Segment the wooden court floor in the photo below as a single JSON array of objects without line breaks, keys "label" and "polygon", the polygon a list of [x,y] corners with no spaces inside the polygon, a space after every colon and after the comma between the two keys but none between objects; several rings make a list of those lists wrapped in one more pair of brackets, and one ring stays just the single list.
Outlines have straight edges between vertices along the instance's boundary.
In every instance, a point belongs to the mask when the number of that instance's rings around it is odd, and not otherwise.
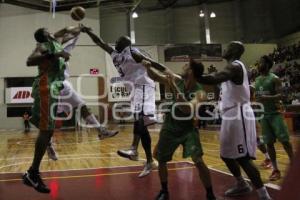
[{"label": "wooden court floor", "polygon": [[[94,169],[76,170],[58,171],[44,172],[43,175],[45,181],[49,186],[52,192],[48,195],[38,193],[27,187],[21,184],[20,173],[0,174],[0,199],[19,200],[80,200],[84,199],[89,200],[153,200],[159,191],[160,187],[157,170],[154,170],[148,177],[141,179],[136,178],[140,170],[140,166],[131,166],[129,167],[111,167]],[[169,183],[170,199],[175,200],[205,200],[205,190],[199,180],[197,171],[191,163],[187,162],[177,162],[175,163],[169,163],[168,167],[169,171]],[[211,175],[214,186],[214,191],[217,196],[223,200],[257,200],[257,195],[255,191],[243,197],[235,198],[223,197],[224,192],[235,182],[233,177],[215,170],[211,170]],[[278,190],[270,188],[267,189],[273,198],[278,194]]]},{"label": "wooden court floor", "polygon": [[[120,134],[115,137],[100,141],[98,140],[96,131],[90,130],[83,130],[79,132],[71,131],[56,131],[54,138],[54,146],[59,155],[59,160],[55,161],[49,160],[46,154],[41,165],[41,171],[53,171],[103,168],[108,167],[131,166],[143,165],[144,161],[144,153],[141,146],[139,148],[140,161],[132,161],[119,157],[116,152],[118,149],[127,148],[131,144],[132,134],[132,124],[121,125],[111,124],[109,128],[115,128],[120,130]],[[36,131],[25,134],[21,131],[0,131],[0,174],[11,173],[17,173],[24,172],[30,166],[32,159],[35,139],[37,135]],[[219,155],[218,129],[214,130],[200,130],[200,136],[204,151],[204,159],[210,168],[226,173],[228,171],[223,162],[220,160]],[[288,158],[280,144],[276,144],[278,161],[280,169],[284,175],[288,166]],[[152,138],[152,146],[154,147],[158,139],[160,125],[156,125],[149,128]],[[271,183],[267,180],[272,170],[266,170],[259,168],[265,183],[269,183],[274,186],[280,185],[280,181]],[[190,161],[190,160],[181,158],[182,149],[178,148],[173,158],[173,161]],[[264,158],[262,154],[258,152],[258,157],[255,163],[259,165]],[[294,145],[300,140],[296,137],[291,137]]]}]

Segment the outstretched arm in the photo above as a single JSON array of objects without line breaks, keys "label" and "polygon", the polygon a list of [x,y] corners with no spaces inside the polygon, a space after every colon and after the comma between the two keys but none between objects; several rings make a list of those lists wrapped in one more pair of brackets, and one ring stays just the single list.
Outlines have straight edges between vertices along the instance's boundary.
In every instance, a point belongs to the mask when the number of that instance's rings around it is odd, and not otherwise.
[{"label": "outstretched arm", "polygon": [[183,105],[179,105],[177,106],[182,112],[186,114],[190,114],[192,112],[197,108],[197,104],[206,100],[206,94],[204,90],[201,90],[197,91],[195,97],[190,101],[187,100],[184,95],[178,87],[176,83],[176,79],[170,75],[167,76],[168,84],[176,99],[176,102],[184,103]]},{"label": "outstretched arm", "polygon": [[143,62],[141,61],[145,60],[151,63],[151,66],[157,70],[161,71],[162,72],[168,71],[169,69],[165,66],[144,55],[142,53],[134,51],[131,51],[132,56],[134,60],[138,63]]},{"label": "outstretched arm", "polygon": [[83,29],[79,26],[77,27],[71,26],[65,28],[60,30],[54,34],[55,39],[62,44],[63,44],[74,38],[78,36],[82,30]]},{"label": "outstretched arm", "polygon": [[[157,72],[154,68],[151,62],[150,62],[146,60],[142,60],[142,64],[146,67],[149,77],[155,81],[165,85],[168,84],[167,76],[164,74]],[[181,78],[181,77],[174,73],[170,70],[169,69],[166,71],[168,75],[171,75],[175,78],[173,79],[180,80]]]},{"label": "outstretched arm", "polygon": [[90,29],[86,27],[84,27],[83,31],[86,32],[93,41],[96,44],[108,53],[110,54],[114,51],[113,47],[103,41],[102,38],[99,37],[92,32],[91,29]]}]

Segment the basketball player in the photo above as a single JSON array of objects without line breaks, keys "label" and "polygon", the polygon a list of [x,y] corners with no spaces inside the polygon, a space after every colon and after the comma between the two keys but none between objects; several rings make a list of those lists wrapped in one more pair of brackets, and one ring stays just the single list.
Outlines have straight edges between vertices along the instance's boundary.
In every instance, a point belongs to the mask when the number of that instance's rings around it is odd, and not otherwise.
[{"label": "basketball player", "polygon": [[29,121],[30,117],[28,113],[29,112],[25,112],[23,116],[24,124],[25,128],[24,132],[26,133],[30,132],[30,125]]},{"label": "basketball player", "polygon": [[[23,183],[32,187],[39,192],[44,193],[50,193],[50,189],[44,184],[39,172],[40,164],[54,131],[55,126],[55,122],[51,113],[51,105],[57,102],[57,99],[51,94],[59,95],[60,91],[63,87],[62,82],[64,78],[65,61],[69,59],[69,54],[63,51],[62,44],[66,38],[61,37],[61,35],[56,33],[55,35],[50,34],[46,28],[39,28],[34,34],[35,39],[38,43],[37,46],[31,55],[27,58],[27,66],[38,66],[38,75],[35,80],[32,87],[32,96],[34,99],[34,104],[32,110],[32,117],[30,120],[39,130],[39,134],[36,141],[33,161],[31,166],[23,176]],[[69,32],[80,32],[80,27],[74,28],[66,28],[65,30]]]},{"label": "basketball player", "polygon": [[[197,168],[199,173],[200,179],[206,189],[206,200],[216,200],[212,187],[210,174],[208,169],[202,158],[203,153],[198,131],[194,124],[193,118],[183,120],[175,119],[178,117],[184,117],[189,116],[194,111],[187,106],[178,106],[174,107],[176,102],[184,103],[193,106],[194,110],[199,102],[205,100],[205,93],[194,77],[191,66],[204,69],[202,63],[197,63],[192,60],[183,67],[182,77],[176,75],[168,69],[164,70],[167,76],[161,75],[154,71],[151,67],[151,63],[144,60],[143,63],[147,68],[149,76],[154,80],[166,85],[174,95],[170,103],[169,112],[166,113],[156,150],[155,156],[159,162],[159,175],[161,183],[161,190],[155,200],[169,200],[168,183],[168,177],[167,162],[172,160],[172,157],[177,148],[181,145],[183,146],[183,158],[191,157]],[[175,109],[176,117],[172,116],[171,109]]]},{"label": "basketball player", "polygon": [[[266,146],[258,135],[257,134],[257,139],[256,137],[257,143],[257,148],[264,154],[265,158],[264,161],[259,165],[265,169],[269,169],[273,167],[272,166],[270,158],[266,148]],[[251,102],[255,102],[256,101],[255,96],[255,82],[250,81],[251,85],[250,86],[250,100]],[[256,121],[256,129],[258,132],[259,125],[258,121],[257,123]],[[258,116],[262,113],[254,113],[256,117],[260,117]],[[258,106],[254,104],[252,107],[253,109],[258,107]],[[249,80],[253,80],[253,77],[250,78],[251,74],[247,74],[249,75]]]},{"label": "basketball player", "polygon": [[246,68],[243,63],[239,60],[244,52],[244,45],[240,42],[231,42],[224,53],[223,58],[227,60],[228,63],[224,70],[211,75],[201,75],[201,72],[194,70],[198,82],[205,84],[221,84],[221,99],[220,103],[222,119],[220,138],[220,151],[221,157],[237,181],[236,185],[225,192],[225,196],[239,196],[251,192],[252,190],[251,186],[242,177],[240,168],[241,166],[252,182],[256,189],[260,200],[267,200],[271,199],[263,183],[259,172],[251,159],[255,159],[256,145],[256,138],[255,117],[250,104],[250,91],[248,78]]},{"label": "basketball player", "polygon": [[139,52],[139,50],[131,46],[131,40],[126,36],[121,36],[116,42],[115,50],[112,46],[107,44],[100,38],[93,33],[90,28],[86,28],[85,31],[91,38],[94,42],[104,50],[111,55],[113,62],[121,77],[123,81],[127,81],[133,84],[134,90],[133,90],[132,86],[128,86],[128,89],[134,92],[131,101],[131,106],[135,116],[134,129],[133,127],[134,136],[131,148],[128,150],[119,150],[118,153],[120,156],[128,158],[132,160],[137,160],[138,156],[137,150],[140,138],[145,152],[147,161],[143,170],[139,175],[139,177],[143,177],[149,174],[157,165],[154,161],[152,157],[151,146],[151,138],[148,131],[147,126],[151,125],[154,122],[153,118],[155,113],[155,85],[153,80],[149,78],[146,68],[142,64],[138,63],[134,60],[132,56],[132,52]]},{"label": "basketball player", "polygon": [[[71,83],[68,80],[69,76],[69,62],[66,62],[65,65],[66,67],[64,73],[65,79],[63,82],[63,88],[60,92],[59,104],[57,110],[57,114],[66,113],[70,113],[75,108],[81,107],[81,117],[85,120],[87,124],[91,125],[98,130],[98,136],[100,140],[110,137],[112,137],[119,133],[115,130],[109,131],[105,127],[100,125],[100,124],[92,113],[88,109],[83,99],[79,95],[73,88]],[[69,41],[64,45],[64,51],[70,54],[72,49],[74,48],[78,39],[80,32],[75,34],[69,33],[64,34],[64,37],[68,37]],[[54,161],[58,159],[51,141],[47,149],[48,156]]]},{"label": "basketball player", "polygon": [[270,181],[275,181],[281,178],[281,174],[278,168],[276,158],[276,153],[274,144],[278,138],[291,161],[293,154],[292,146],[289,140],[289,135],[287,127],[279,110],[280,108],[280,102],[279,102],[282,97],[281,92],[281,82],[279,78],[274,74],[269,71],[273,65],[273,61],[267,56],[263,56],[260,60],[258,67],[259,72],[260,76],[256,78],[255,86],[256,92],[256,97],[257,101],[262,103],[264,107],[264,114],[261,120],[262,134],[264,143],[267,145],[267,150],[269,154],[273,169],[272,173],[269,177]]}]

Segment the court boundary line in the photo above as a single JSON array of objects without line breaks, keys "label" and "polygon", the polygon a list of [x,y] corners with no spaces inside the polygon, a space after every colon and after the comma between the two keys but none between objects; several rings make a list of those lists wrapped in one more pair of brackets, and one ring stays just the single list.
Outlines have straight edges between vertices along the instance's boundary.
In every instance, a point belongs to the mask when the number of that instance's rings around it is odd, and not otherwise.
[{"label": "court boundary line", "polygon": [[[88,168],[82,168],[72,169],[56,170],[52,170],[40,171],[41,173],[58,172],[63,172],[74,171],[91,170],[96,170],[105,168],[110,169],[118,168],[135,167],[143,167],[143,165],[139,165],[135,164],[137,165],[129,165],[125,166],[125,165],[116,166],[104,167]],[[167,163],[171,164],[185,163],[192,164],[189,161],[174,161],[170,162]],[[12,174],[25,173],[23,172],[0,172],[0,175],[5,174]],[[132,161],[135,162],[146,161],[146,159],[144,159],[137,161]]]},{"label": "court boundary line", "polygon": [[[132,174],[138,174],[141,172],[136,170],[137,171],[132,171],[118,172],[112,173],[94,174],[88,174],[78,175],[60,176],[55,176],[43,177],[44,180],[60,179],[64,179],[81,178],[87,178],[91,177],[108,176],[121,175]],[[185,170],[194,169],[194,166],[190,166],[188,167],[178,167],[170,168],[169,171]],[[0,179],[0,183],[3,182],[7,182],[22,181],[22,179],[20,178],[14,178],[10,179]],[[126,166],[128,168],[133,167],[135,166]],[[156,169],[154,170],[151,171],[157,172],[158,170]],[[182,163],[186,163],[188,162],[184,162]],[[100,169],[102,168],[97,168]],[[85,169],[84,171],[86,171]]]},{"label": "court boundary line", "polygon": [[[60,179],[82,178],[94,177],[103,176],[124,175],[127,174],[137,174],[141,172],[139,171],[129,171],[125,172],[118,172],[114,173],[96,174],[74,175],[68,176],[48,177],[44,177],[45,180]],[[83,171],[87,171],[103,169],[127,168],[136,167],[141,167],[141,165],[131,165],[129,166],[118,166],[94,168],[83,168],[79,169],[59,170],[53,170],[43,171],[42,173],[56,172]],[[176,167],[168,169],[168,170],[172,171],[181,170],[194,169],[195,167],[194,163],[189,161],[183,161],[175,162],[177,161],[173,162],[169,162],[169,164],[173,164],[186,163],[191,165],[193,166],[185,167]],[[281,190],[281,186],[271,183],[265,183],[264,185],[269,188],[279,191]],[[208,167],[211,171],[217,172],[221,174],[233,177],[234,176],[230,173],[210,167]],[[5,182],[20,181],[23,179],[0,179],[0,182]],[[19,174],[14,172],[9,172],[11,173],[2,173],[5,174]],[[251,180],[245,177],[244,178],[245,180],[249,181]],[[159,170],[155,169],[154,171],[155,173]]]}]

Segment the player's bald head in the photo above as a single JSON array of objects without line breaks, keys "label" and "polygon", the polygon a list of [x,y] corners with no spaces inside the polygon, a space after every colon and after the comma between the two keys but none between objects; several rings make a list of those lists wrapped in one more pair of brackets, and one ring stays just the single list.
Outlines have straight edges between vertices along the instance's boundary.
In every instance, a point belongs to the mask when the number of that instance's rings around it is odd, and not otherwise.
[{"label": "player's bald head", "polygon": [[238,41],[234,41],[230,42],[223,56],[226,60],[235,59],[240,59],[245,50],[244,45],[242,42]]},{"label": "player's bald head", "polygon": [[122,52],[125,48],[131,45],[131,39],[127,36],[122,36],[116,41],[116,45],[115,47],[118,52]]}]

